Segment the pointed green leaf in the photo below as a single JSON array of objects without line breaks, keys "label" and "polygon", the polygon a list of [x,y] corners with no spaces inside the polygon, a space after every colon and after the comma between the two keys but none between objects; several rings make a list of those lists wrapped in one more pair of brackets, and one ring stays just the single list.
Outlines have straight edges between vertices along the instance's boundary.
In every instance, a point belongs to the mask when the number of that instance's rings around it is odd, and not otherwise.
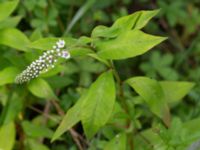
[{"label": "pointed green leaf", "polygon": [[0,4],[0,21],[6,18],[13,12],[17,5],[19,1],[20,0],[16,0],[12,1],[9,1],[1,3]]},{"label": "pointed green leaf", "polygon": [[155,80],[145,77],[134,77],[129,79],[128,78],[127,82],[144,100],[152,112],[162,119],[165,123],[167,125],[169,125],[170,115],[169,110],[166,99],[165,98],[164,92],[160,84]]},{"label": "pointed green leaf", "polygon": [[120,133],[122,134],[118,134],[108,143],[107,143],[104,149],[105,150],[126,150],[126,144],[127,146],[126,139],[126,134],[124,133]]},{"label": "pointed green leaf", "polygon": [[13,67],[10,67],[6,68],[1,71],[0,72],[0,86],[3,85],[10,83],[13,83],[15,79],[15,78],[19,72],[19,70],[17,68]]},{"label": "pointed green leaf", "polygon": [[24,51],[28,51],[27,48],[28,43],[29,45],[29,40],[24,33],[23,33],[17,29],[13,28],[7,28],[5,29],[1,29],[0,32],[0,44],[1,44],[14,48],[18,50]]},{"label": "pointed green leaf", "polygon": [[127,30],[136,29],[136,30],[139,29],[143,28],[149,21],[150,19],[156,15],[159,11],[160,10],[155,10],[151,11],[152,10],[148,11],[139,11],[127,16],[122,17],[116,20],[114,24],[110,27],[103,26],[101,25],[96,27],[92,32],[92,37],[101,37],[112,38],[116,37],[121,33]]},{"label": "pointed green leaf", "polygon": [[54,141],[57,139],[65,132],[75,125],[75,124],[79,122],[81,118],[82,106],[83,101],[86,95],[87,94],[83,94],[83,95],[74,106],[69,109],[66,114],[62,120],[62,121],[56,130],[53,136],[51,141],[53,142]]},{"label": "pointed green leaf", "polygon": [[121,30],[123,33],[123,30],[140,29],[144,27],[149,21],[152,18],[160,11],[158,10],[151,10],[149,11],[139,11],[130,15],[122,17],[117,20],[116,21],[113,25],[112,28],[119,28],[123,29]]},{"label": "pointed green leaf", "polygon": [[98,51],[97,55],[98,54],[101,57],[107,59],[123,59],[138,56],[136,55],[140,55],[146,52],[158,44],[166,39],[165,37],[162,37],[150,35],[143,32],[139,30],[133,30],[129,31],[125,31],[116,38],[115,39],[105,40],[99,40],[94,43]]},{"label": "pointed green leaf", "polygon": [[194,85],[195,84],[191,82],[169,81],[161,81],[163,82],[159,82],[164,92],[166,98],[168,102],[169,103],[173,103],[177,102],[183,98],[191,89]]},{"label": "pointed green leaf", "polygon": [[40,78],[38,78],[33,80],[29,83],[28,88],[32,94],[40,98],[44,98],[48,100],[51,99],[57,99],[57,98],[49,84],[44,80]]},{"label": "pointed green leaf", "polygon": [[98,78],[91,86],[86,96],[83,100],[82,108],[81,119],[85,133],[87,137],[87,138],[91,138],[102,126],[106,124],[112,113],[115,101],[115,86],[113,77],[111,72],[108,72],[104,73],[100,76]]},{"label": "pointed green leaf", "polygon": [[0,150],[12,150],[15,142],[15,126],[13,122],[9,122],[11,123],[4,124],[4,125],[0,127]]}]

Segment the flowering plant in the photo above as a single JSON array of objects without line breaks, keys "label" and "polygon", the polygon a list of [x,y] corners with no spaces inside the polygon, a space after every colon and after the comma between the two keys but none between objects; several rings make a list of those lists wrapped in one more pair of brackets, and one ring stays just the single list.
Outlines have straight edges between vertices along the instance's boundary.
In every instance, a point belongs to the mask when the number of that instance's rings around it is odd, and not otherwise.
[{"label": "flowering plant", "polygon": [[61,57],[67,59],[71,58],[70,57],[70,53],[66,50],[60,50],[63,49],[65,45],[65,41],[64,40],[60,40],[55,44],[57,45],[54,45],[52,50],[49,50],[43,53],[43,55],[39,57],[40,58],[34,61],[20,74],[16,77],[15,82],[20,84],[31,80],[32,79],[38,77],[40,73],[42,73],[47,72],[50,68],[54,68],[55,63],[56,63],[60,56]]}]

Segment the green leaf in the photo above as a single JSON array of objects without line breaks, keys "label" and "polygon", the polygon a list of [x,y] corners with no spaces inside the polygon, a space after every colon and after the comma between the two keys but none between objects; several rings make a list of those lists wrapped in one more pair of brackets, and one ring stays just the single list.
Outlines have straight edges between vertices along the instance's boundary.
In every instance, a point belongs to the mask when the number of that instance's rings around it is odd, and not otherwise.
[{"label": "green leaf", "polygon": [[29,40],[26,36],[26,35],[22,33],[22,32],[17,29],[13,28],[7,28],[5,29],[1,29],[0,32],[0,44],[1,44],[14,48],[18,50],[24,51],[28,51],[27,48],[28,43],[29,45]]},{"label": "green leaf", "polygon": [[42,126],[36,125],[28,121],[23,121],[22,124],[23,130],[27,136],[35,138],[43,137],[50,138],[53,136],[53,131],[48,128],[44,126]]},{"label": "green leaf", "polygon": [[31,42],[32,41],[35,41],[42,38],[42,34],[40,30],[39,29],[35,29],[37,30],[34,30],[30,37]]},{"label": "green leaf", "polygon": [[0,82],[0,86],[7,84],[12,83],[14,82],[15,78],[19,72],[19,70],[17,68],[13,67],[10,67],[6,68],[1,71],[0,72],[0,80],[1,78]]},{"label": "green leaf", "polygon": [[159,82],[164,92],[165,96],[169,104],[175,103],[182,99],[191,89],[192,88],[194,87],[194,83],[190,82],[186,82],[170,81],[163,81]]},{"label": "green leaf", "polygon": [[17,26],[20,21],[22,17],[21,16],[17,16],[15,17],[9,17],[4,20],[0,22],[0,29],[5,28],[13,28]]},{"label": "green leaf", "polygon": [[3,150],[12,150],[15,142],[15,126],[13,122],[9,122],[11,123],[5,124],[4,125],[0,127],[0,149]]},{"label": "green leaf", "polygon": [[23,107],[24,97],[23,98],[22,94],[23,93],[19,94],[15,92],[11,92],[13,93],[9,93],[8,101],[7,102],[5,107],[3,107],[3,112],[2,110],[0,121],[4,124],[5,124],[14,120],[15,120],[15,119],[19,114]]},{"label": "green leaf", "polygon": [[28,139],[26,145],[27,143],[28,150],[49,150],[49,149],[46,145],[42,144],[38,141],[35,139]]},{"label": "green leaf", "polygon": [[82,36],[78,39],[77,43],[81,45],[86,45],[92,42],[94,40],[91,38],[86,36]]},{"label": "green leaf", "polygon": [[46,81],[40,78],[38,78],[33,80],[29,83],[28,88],[32,94],[40,98],[44,98],[48,100],[51,99],[57,99],[57,98],[50,86]]},{"label": "green leaf", "polygon": [[184,129],[185,127],[189,132],[189,134],[194,136],[198,134],[200,137],[200,117],[199,117],[197,118],[196,118],[192,120],[190,120],[184,123],[183,127],[184,125]]},{"label": "green leaf", "polygon": [[130,15],[122,17],[116,20],[114,24],[110,27],[103,26],[101,25],[96,27],[92,32],[92,37],[100,37],[113,38],[117,36],[125,31],[133,29],[140,29],[144,27],[149,21],[150,19],[156,15],[159,11],[160,10],[155,10],[151,11],[139,11]]},{"label": "green leaf", "polygon": [[[82,47],[78,45],[80,41],[75,40],[77,39],[69,38],[62,38],[65,40],[67,51],[68,49],[72,57],[80,56],[84,56],[88,54],[89,53],[93,53],[91,49],[84,47]],[[48,50],[53,48],[53,47],[60,38],[54,38],[50,37],[52,38],[42,38],[33,42],[30,45],[29,43],[29,48],[32,48],[42,50]]]},{"label": "green leaf", "polygon": [[0,3],[0,21],[5,19],[6,18],[13,12],[17,5],[19,1],[20,0],[15,0],[13,1],[9,1],[2,3]]},{"label": "green leaf", "polygon": [[116,37],[119,33],[120,32],[119,28],[109,27],[111,28],[104,26],[100,25],[96,27],[95,27],[92,32],[92,35],[90,36],[95,37],[103,37],[112,38]]},{"label": "green leaf", "polygon": [[123,59],[137,56],[142,54],[146,52],[150,49],[166,39],[165,37],[162,37],[150,35],[143,32],[139,30],[133,30],[129,31],[125,31],[116,38],[115,39],[105,40],[99,40],[95,42],[94,43],[98,51],[97,55],[98,54],[101,57],[107,59]]},{"label": "green leaf", "polygon": [[28,45],[29,48],[32,48],[42,50],[48,50],[53,48],[53,47],[59,39],[64,39],[65,41],[66,47],[68,48],[73,45],[75,45],[77,41],[75,41],[77,40],[69,37],[63,38],[59,38],[49,37],[47,38],[40,38],[40,39],[33,42]]},{"label": "green leaf", "polygon": [[139,29],[143,28],[149,21],[152,18],[160,11],[158,10],[154,10],[152,11],[139,11],[133,14],[119,18],[120,19],[116,20],[112,27],[113,28],[121,28],[122,33],[124,30]]},{"label": "green leaf", "polygon": [[105,150],[126,150],[126,144],[127,146],[126,141],[126,134],[124,133],[120,133],[122,134],[118,134],[108,143],[107,143],[104,149]]},{"label": "green leaf", "polygon": [[60,62],[57,63],[59,64],[55,64],[57,65],[53,68],[52,68],[46,72],[43,73],[39,76],[42,77],[49,77],[57,75],[58,73],[63,71],[65,69],[64,66],[60,65],[59,66]]},{"label": "green leaf", "polygon": [[102,126],[104,126],[110,117],[112,113],[115,102],[115,86],[113,77],[111,72],[106,72],[99,76],[97,80],[93,83],[89,89],[88,93],[84,99],[83,101],[82,108],[81,119],[85,133],[87,137],[87,138],[91,138]]},{"label": "green leaf", "polygon": [[83,101],[86,95],[87,94],[83,94],[83,95],[74,106],[69,109],[66,114],[62,120],[62,121],[56,130],[53,136],[51,141],[53,142],[54,141],[57,139],[65,132],[75,125],[75,124],[79,122],[81,118],[82,106]]},{"label": "green leaf", "polygon": [[70,53],[70,54],[72,57],[85,56],[88,54],[94,53],[91,49],[82,47],[72,47],[68,49]]},{"label": "green leaf", "polygon": [[99,57],[96,53],[91,53],[87,55],[105,64],[106,66],[110,67],[110,65],[108,61],[108,60],[103,59]]},{"label": "green leaf", "polygon": [[144,100],[149,107],[151,111],[163,120],[166,125],[169,125],[170,117],[169,109],[165,97],[164,92],[160,84],[155,80],[145,77],[135,77],[128,79],[127,82]]},{"label": "green leaf", "polygon": [[49,50],[53,48],[53,47],[59,39],[60,38],[56,38],[51,37],[47,38],[40,38],[40,39],[33,42],[28,45],[29,48],[33,48],[43,50]]}]

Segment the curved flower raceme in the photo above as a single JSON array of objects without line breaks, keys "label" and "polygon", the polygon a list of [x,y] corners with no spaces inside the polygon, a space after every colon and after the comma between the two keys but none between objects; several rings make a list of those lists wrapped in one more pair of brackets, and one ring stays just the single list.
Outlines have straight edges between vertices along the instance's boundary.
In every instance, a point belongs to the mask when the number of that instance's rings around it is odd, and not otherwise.
[{"label": "curved flower raceme", "polygon": [[61,58],[69,59],[70,57],[70,53],[66,50],[61,50],[63,49],[65,45],[65,41],[63,40],[58,40],[60,41],[56,42],[56,45],[54,45],[52,50],[49,50],[43,53],[38,59],[34,61],[20,74],[16,77],[15,82],[18,84],[22,84],[22,83],[30,81],[30,80],[39,76],[39,74],[46,72],[51,68],[54,68],[54,66],[58,59],[58,58],[62,57]]}]

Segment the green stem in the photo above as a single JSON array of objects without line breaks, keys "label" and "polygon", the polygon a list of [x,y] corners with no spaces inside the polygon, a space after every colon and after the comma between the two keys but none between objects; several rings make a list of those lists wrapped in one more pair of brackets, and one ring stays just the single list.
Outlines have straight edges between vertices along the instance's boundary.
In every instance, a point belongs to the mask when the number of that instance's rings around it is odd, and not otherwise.
[{"label": "green stem", "polygon": [[[119,74],[116,69],[112,60],[108,61],[110,62],[110,66],[113,71],[114,76],[117,82],[119,89],[119,98],[123,107],[124,107],[125,112],[129,115],[128,106],[125,100],[124,95],[123,86],[123,82],[120,77]],[[134,150],[133,136],[132,131],[131,133],[127,133],[127,136],[130,147],[130,150]],[[127,128],[126,126],[127,130],[130,126],[131,124],[131,122],[128,118],[127,120]]]}]

